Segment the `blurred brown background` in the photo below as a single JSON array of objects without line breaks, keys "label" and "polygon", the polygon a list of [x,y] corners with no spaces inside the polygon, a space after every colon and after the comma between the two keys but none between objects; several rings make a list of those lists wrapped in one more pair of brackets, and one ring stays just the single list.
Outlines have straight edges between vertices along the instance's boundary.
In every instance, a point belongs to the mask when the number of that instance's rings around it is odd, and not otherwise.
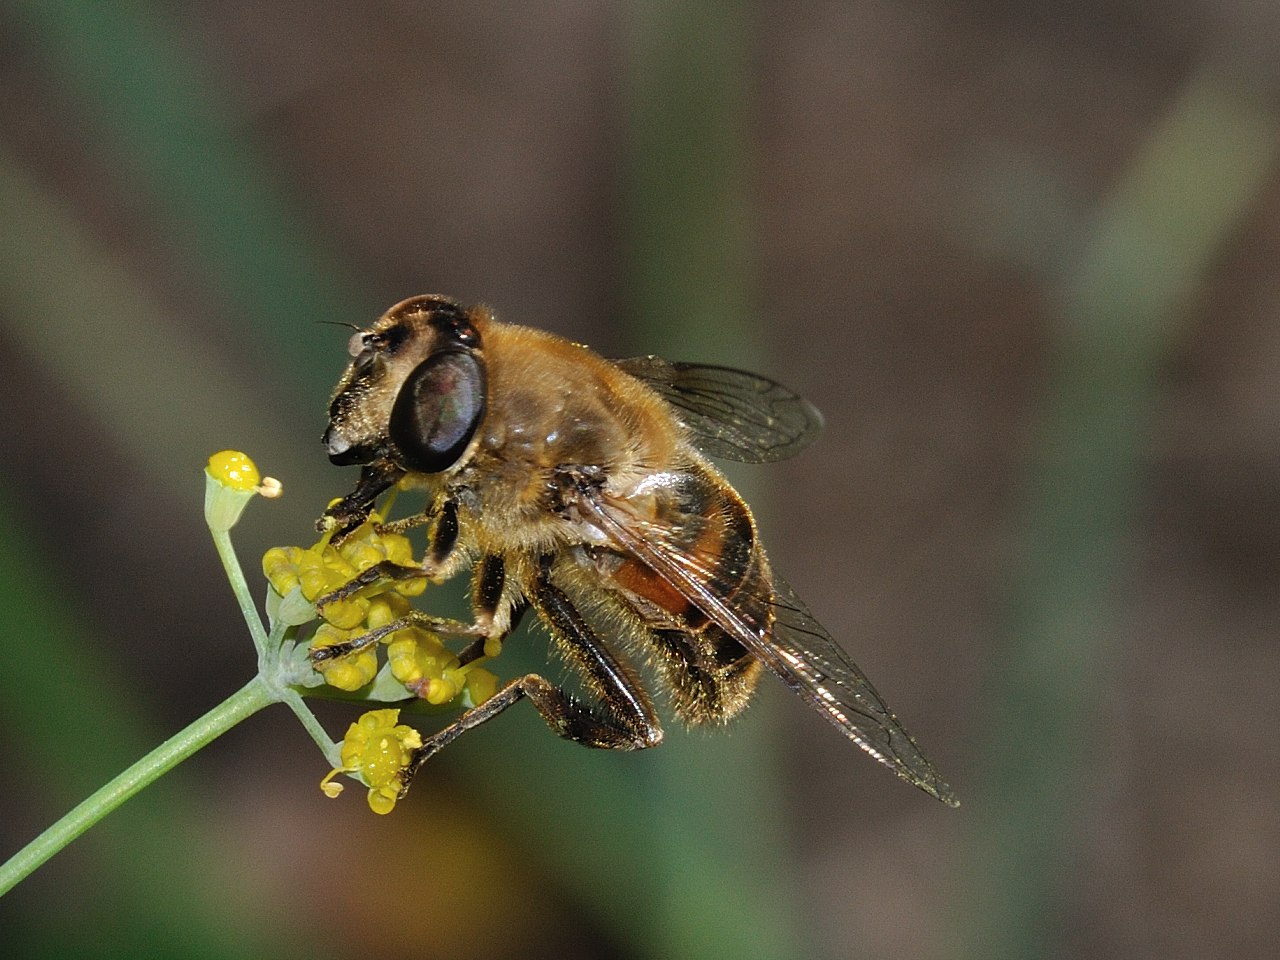
[{"label": "blurred brown background", "polygon": [[[604,756],[558,741],[521,707],[442,753],[391,817],[374,818],[353,790],[332,802],[315,789],[325,764],[283,707],[253,718],[105,821],[0,901],[0,934],[13,956],[366,957],[1260,958],[1274,953],[1280,880],[1277,605],[1280,330],[1278,7],[1235,2],[596,3],[6,2],[0,6],[0,339],[7,449],[0,478],[3,639],[4,851],[13,851],[117,770],[239,687],[254,669],[250,645],[201,521],[202,462],[216,448],[243,447],[286,485],[283,502],[254,504],[235,536],[250,577],[266,545],[308,542],[311,519],[353,479],[327,463],[318,441],[347,336],[315,320],[365,323],[403,296],[442,291],[620,355],[646,353],[755,367],[809,395],[827,415],[826,436],[794,462],[732,472],[752,496],[776,565],[864,667],[963,799],[950,811],[872,765],[774,682],[726,735],[670,734],[650,755]],[[511,646],[512,665],[544,663],[537,633]],[[336,735],[355,711],[321,711]]]}]

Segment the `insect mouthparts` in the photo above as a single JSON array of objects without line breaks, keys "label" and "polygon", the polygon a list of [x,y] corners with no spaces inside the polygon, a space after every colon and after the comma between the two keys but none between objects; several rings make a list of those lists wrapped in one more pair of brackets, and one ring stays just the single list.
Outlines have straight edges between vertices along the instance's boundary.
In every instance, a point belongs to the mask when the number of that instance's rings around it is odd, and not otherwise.
[{"label": "insect mouthparts", "polygon": [[343,436],[331,425],[325,432],[322,440],[330,457],[338,456],[350,449],[351,444],[349,440]]}]

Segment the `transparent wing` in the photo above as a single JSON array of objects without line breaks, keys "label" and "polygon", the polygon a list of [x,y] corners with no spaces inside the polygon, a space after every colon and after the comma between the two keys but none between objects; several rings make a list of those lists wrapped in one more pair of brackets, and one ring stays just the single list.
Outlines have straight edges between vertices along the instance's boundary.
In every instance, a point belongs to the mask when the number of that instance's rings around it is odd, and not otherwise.
[{"label": "transparent wing", "polygon": [[907,781],[952,807],[960,802],[863,673],[821,625],[786,583],[774,577],[774,594],[769,602],[775,616],[771,625],[759,626],[735,607],[730,591],[718,589],[709,572],[715,565],[696,555],[676,548],[660,526],[633,516],[624,502],[611,500],[597,489],[583,491],[580,510],[624,551],[631,553],[670,583],[680,594],[759,659],[803,699],[866,752]]},{"label": "transparent wing", "polygon": [[773,462],[791,457],[810,444],[822,430],[822,415],[813,405],[785,387],[767,378],[731,368],[668,361],[653,355],[614,361],[620,368],[650,386],[677,410],[678,416],[693,434],[696,447],[709,456],[747,463]]},{"label": "transparent wing", "polygon": [[859,667],[846,654],[785,582],[774,576],[774,621],[771,642],[764,651],[752,646],[752,650],[799,695],[874,758],[891,768],[900,776],[952,807],[959,806],[959,801]]}]

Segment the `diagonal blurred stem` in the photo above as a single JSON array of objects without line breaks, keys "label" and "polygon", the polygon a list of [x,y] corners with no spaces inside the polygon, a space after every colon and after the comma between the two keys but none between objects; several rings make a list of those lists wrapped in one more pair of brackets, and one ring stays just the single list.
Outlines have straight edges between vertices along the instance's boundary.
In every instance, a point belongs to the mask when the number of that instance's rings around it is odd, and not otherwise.
[{"label": "diagonal blurred stem", "polygon": [[1134,498],[1139,486],[1161,368],[1178,341],[1187,302],[1243,219],[1277,160],[1278,120],[1205,71],[1189,82],[1160,121],[1097,217],[1091,241],[1067,288],[1048,391],[1032,459],[1024,530],[1025,564],[1013,586],[1008,632],[987,700],[992,703],[987,779],[975,801],[974,882],[964,885],[983,901],[966,905],[972,921],[969,956],[992,960],[1046,956],[1046,948],[1062,942],[1065,899],[1072,883],[1073,849],[1090,780],[1087,754],[1107,749],[1097,695],[1114,657],[1115,582],[1124,576]]},{"label": "diagonal blurred stem", "polygon": [[271,166],[256,152],[217,91],[160,12],[140,3],[99,3],[94,0],[14,0],[25,27],[57,77],[89,119],[100,149],[112,152],[122,174],[139,182],[172,236],[189,247],[192,261],[200,263],[216,286],[242,307],[244,326],[305,384],[331,365],[330,343],[323,338],[297,336],[299,320],[363,316],[369,309],[358,283],[346,275],[336,254],[315,239],[319,232],[301,216],[284,183],[270,179]]},{"label": "diagonal blurred stem", "polygon": [[649,0],[631,7],[626,22],[627,40],[625,85],[626,130],[623,193],[626,297],[632,323],[630,348],[650,352],[661,349],[681,359],[756,367],[762,358],[761,335],[754,322],[755,283],[751,268],[752,227],[748,114],[751,82],[749,5],[739,0],[689,4],[668,0]]},{"label": "diagonal blurred stem", "polygon": [[[497,755],[520,774],[520,797],[494,796],[490,801],[521,836],[532,836],[562,883],[643,957],[782,959],[809,954],[796,922],[792,861],[783,832],[789,819],[780,809],[778,761],[771,737],[769,693],[764,692],[726,736],[698,736],[670,723],[662,746],[642,754],[599,754],[548,742],[546,727],[530,716],[504,718],[502,735],[492,734],[484,751],[460,751],[447,761],[485,778]],[[627,7],[624,29],[626,69],[623,105],[627,123],[623,182],[626,302],[632,310],[622,349],[759,368],[760,332],[751,326],[753,286],[750,264],[749,145],[746,125],[751,27],[745,3],[686,4],[648,1]]]},{"label": "diagonal blurred stem", "polygon": [[[692,4],[668,0],[652,0],[629,8],[626,22],[626,162],[623,189],[626,295],[633,319],[627,346],[638,351],[753,368],[762,367],[761,333],[754,324],[755,283],[751,267],[753,217],[750,200],[751,141],[749,125],[754,27],[750,4],[737,0]],[[648,767],[644,787],[661,816],[651,837],[653,925],[646,935],[651,956],[784,958],[806,954],[787,891],[795,889],[780,808],[778,761],[770,734],[768,697],[761,696],[735,725],[736,735],[713,743],[673,729],[662,746],[663,760]],[[750,842],[744,842],[743,824],[749,824]]]},{"label": "diagonal blurred stem", "polygon": [[[183,334],[145,294],[138,280],[95,240],[75,216],[4,151],[0,149],[0,220],[7,224],[0,237],[0,333],[57,381],[77,386],[77,396],[93,398],[83,413],[124,446],[132,458],[163,486],[183,490],[211,452],[234,442],[248,449],[269,451],[278,462],[307,462],[309,446],[275,417],[266,416],[245,392],[228,386],[240,383],[235,371],[220,365]],[[296,489],[290,492],[320,503],[326,495],[319,487]],[[35,318],[56,318],[59,336],[48,336],[48,326]]]}]

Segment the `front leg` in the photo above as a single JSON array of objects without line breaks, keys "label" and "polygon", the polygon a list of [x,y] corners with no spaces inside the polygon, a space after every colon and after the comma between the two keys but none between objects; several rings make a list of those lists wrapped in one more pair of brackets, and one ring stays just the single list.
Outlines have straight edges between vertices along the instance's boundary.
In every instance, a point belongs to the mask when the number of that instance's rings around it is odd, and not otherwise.
[{"label": "front leg", "polygon": [[354,490],[326,510],[315,526],[321,531],[334,530],[331,542],[338,544],[368,519],[377,497],[396,484],[404,475],[405,471],[387,459],[380,459],[363,467]]},{"label": "front leg", "polygon": [[406,615],[350,640],[312,649],[308,652],[308,658],[313,665],[327,661],[341,659],[355,654],[374,645],[398,631],[410,627],[419,627],[429,632],[446,636],[475,638],[483,646],[488,636],[488,626],[477,623],[468,624],[457,620],[432,616],[418,611],[412,611]]},{"label": "front leg", "polygon": [[454,556],[459,532],[456,502],[448,498],[434,511],[435,522],[430,532],[428,546],[421,565],[407,565],[385,560],[366,568],[341,587],[317,599],[316,604],[319,609],[330,603],[349,598],[368,586],[388,581],[410,580],[426,577],[438,583],[452,573],[451,561]]},{"label": "front leg", "polygon": [[[447,636],[472,638],[472,642],[457,655],[462,665],[483,657],[493,658],[500,654],[502,641],[518,624],[525,608],[506,589],[505,565],[501,557],[489,556],[479,562],[473,586],[474,621],[470,624],[447,618],[436,617],[417,611],[347,641],[313,649],[309,656],[313,664],[350,656],[373,645],[401,629],[414,626]],[[319,600],[319,605],[347,598],[363,587],[383,579],[404,579],[424,576],[423,568],[384,561],[369,568],[337,590]]]}]

